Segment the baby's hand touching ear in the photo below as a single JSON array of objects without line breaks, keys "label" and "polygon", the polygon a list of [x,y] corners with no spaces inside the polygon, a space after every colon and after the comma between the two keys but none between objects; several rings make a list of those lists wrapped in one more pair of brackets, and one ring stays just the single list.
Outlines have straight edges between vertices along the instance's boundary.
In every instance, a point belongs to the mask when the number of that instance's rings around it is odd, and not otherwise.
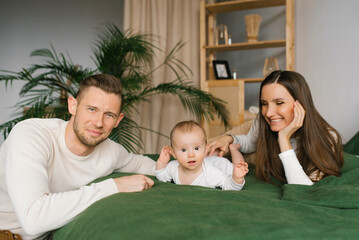
[{"label": "baby's hand touching ear", "polygon": [[170,160],[171,155],[172,151],[171,147],[167,145],[166,146],[162,148],[161,152],[156,164],[156,169],[154,170],[159,170],[165,168]]}]

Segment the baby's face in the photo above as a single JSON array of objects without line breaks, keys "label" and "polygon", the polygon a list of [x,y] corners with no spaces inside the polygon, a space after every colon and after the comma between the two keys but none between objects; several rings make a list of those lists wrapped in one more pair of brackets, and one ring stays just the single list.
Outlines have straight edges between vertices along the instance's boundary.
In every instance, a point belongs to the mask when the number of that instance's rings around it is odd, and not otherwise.
[{"label": "baby's face", "polygon": [[179,130],[175,132],[173,139],[173,154],[183,168],[190,170],[196,171],[200,168],[206,153],[206,146],[205,137],[202,131],[199,127],[195,127],[189,132],[183,132]]}]

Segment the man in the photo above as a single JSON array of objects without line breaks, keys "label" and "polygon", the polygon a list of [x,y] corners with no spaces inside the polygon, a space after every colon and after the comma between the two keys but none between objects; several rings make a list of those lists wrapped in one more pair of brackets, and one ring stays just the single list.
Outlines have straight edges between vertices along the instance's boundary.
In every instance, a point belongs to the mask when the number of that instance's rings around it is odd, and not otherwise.
[{"label": "man", "polygon": [[68,109],[72,116],[68,122],[58,119],[28,119],[16,125],[0,149],[0,230],[10,230],[14,233],[18,233],[25,239],[41,239],[46,237],[49,231],[62,227],[70,221],[96,201],[118,192],[131,192],[142,191],[152,187],[154,183],[151,179],[143,175],[135,175],[106,180],[86,186],[90,182],[96,179],[107,175],[115,171],[153,174],[155,162],[146,157],[129,153],[119,144],[111,141],[108,137],[113,128],[117,127],[124,116],[121,112],[122,100],[121,85],[119,80],[112,76],[103,74],[88,77],[82,81],[76,98],[72,97],[68,98]]}]

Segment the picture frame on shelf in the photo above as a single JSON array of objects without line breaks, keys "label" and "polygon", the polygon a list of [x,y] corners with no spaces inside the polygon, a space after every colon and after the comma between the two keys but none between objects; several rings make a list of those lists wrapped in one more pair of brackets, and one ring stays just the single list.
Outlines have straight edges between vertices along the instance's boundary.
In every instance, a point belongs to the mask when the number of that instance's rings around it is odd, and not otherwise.
[{"label": "picture frame on shelf", "polygon": [[214,60],[213,63],[213,67],[216,79],[230,79],[232,78],[231,73],[229,67],[228,61],[224,60]]}]

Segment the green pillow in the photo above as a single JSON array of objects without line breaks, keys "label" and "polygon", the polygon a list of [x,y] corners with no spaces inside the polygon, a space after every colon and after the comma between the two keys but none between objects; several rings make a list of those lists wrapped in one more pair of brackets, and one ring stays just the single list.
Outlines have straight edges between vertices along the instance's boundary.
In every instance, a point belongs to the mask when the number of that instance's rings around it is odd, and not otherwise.
[{"label": "green pillow", "polygon": [[346,152],[355,155],[359,155],[359,130],[355,135],[355,136],[350,139],[343,147],[344,152]]}]

